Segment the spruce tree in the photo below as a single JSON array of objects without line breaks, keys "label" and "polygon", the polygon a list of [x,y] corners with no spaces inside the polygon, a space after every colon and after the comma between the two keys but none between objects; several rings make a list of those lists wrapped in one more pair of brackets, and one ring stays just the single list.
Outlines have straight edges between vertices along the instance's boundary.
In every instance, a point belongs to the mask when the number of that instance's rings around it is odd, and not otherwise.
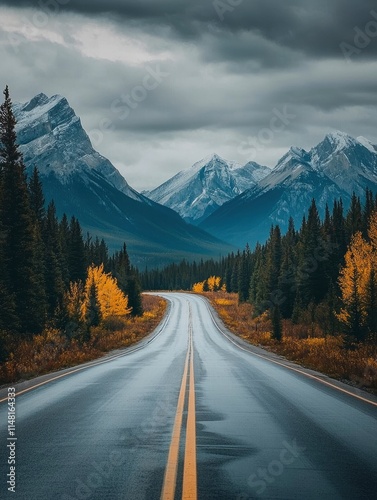
[{"label": "spruce tree", "polygon": [[292,216],[289,221],[288,231],[282,241],[282,258],[281,269],[279,279],[279,290],[281,295],[280,306],[282,317],[289,318],[292,316],[295,299],[297,288],[296,284],[297,264],[296,247],[297,239]]},{"label": "spruce tree", "polygon": [[59,244],[61,252],[61,264],[62,276],[65,288],[68,289],[70,281],[69,256],[69,247],[70,231],[68,219],[66,214],[64,213],[62,218],[59,224]]},{"label": "spruce tree", "polygon": [[43,230],[43,235],[45,247],[45,256],[46,268],[45,275],[46,289],[48,308],[48,313],[50,318],[54,317],[57,311],[63,307],[63,300],[65,288],[63,273],[63,260],[62,251],[60,243],[60,234],[59,223],[56,214],[56,210],[54,202],[50,202],[48,208]]},{"label": "spruce tree", "polygon": [[1,192],[1,213],[3,240],[2,247],[5,287],[10,296],[14,297],[15,315],[18,319],[18,332],[25,334],[32,334],[40,331],[44,321],[43,314],[40,305],[40,283],[36,272],[37,268],[35,232],[33,228],[33,216],[31,208],[25,167],[18,147],[15,128],[16,122],[12,109],[12,104],[7,86],[4,92],[5,100],[0,107],[0,166],[2,187]]},{"label": "spruce tree", "polygon": [[239,261],[238,276],[238,288],[239,302],[244,302],[248,301],[249,297],[250,281],[251,265],[251,254],[250,249],[248,244],[243,252],[241,257]]},{"label": "spruce tree", "polygon": [[358,231],[362,230],[363,226],[363,216],[360,199],[354,192],[351,199],[351,205],[346,217],[346,228],[348,240],[350,240],[353,235]]},{"label": "spruce tree", "polygon": [[39,172],[37,168],[38,167],[34,167],[31,177],[29,181],[29,186],[30,206],[34,217],[40,226],[41,228],[46,213],[45,206],[45,196],[44,198],[42,183],[39,176]]},{"label": "spruce tree", "polygon": [[299,253],[299,264],[298,273],[300,294],[305,308],[313,301],[317,304],[325,297],[328,287],[328,280],[326,280],[326,267],[325,263],[327,258],[323,256],[324,242],[322,237],[321,224],[315,200],[313,199],[309,212],[307,221],[303,225],[300,236],[301,242]]},{"label": "spruce tree", "polygon": [[68,245],[68,256],[70,276],[70,281],[85,281],[86,277],[87,263],[84,240],[83,239],[81,227],[79,221],[74,217],[72,217],[70,223],[70,233]]},{"label": "spruce tree", "polygon": [[89,288],[88,305],[86,311],[85,320],[87,329],[83,340],[87,342],[90,338],[90,328],[98,326],[101,322],[102,318],[100,303],[98,297],[98,293],[96,284],[93,278]]},{"label": "spruce tree", "polygon": [[270,315],[271,313],[272,327],[272,335],[275,340],[280,341],[281,341],[282,337],[282,320],[279,306],[278,305],[274,305],[271,310]]},{"label": "spruce tree", "polygon": [[[128,298],[128,306],[132,308],[131,315],[136,316],[140,316],[143,314],[143,310],[140,281],[136,275],[135,271],[132,270],[126,244],[124,243],[121,251],[116,253],[111,263],[111,271],[118,281],[118,285],[123,292]],[[107,255],[107,248],[102,240],[101,244],[99,245],[100,255],[106,259]],[[182,270],[179,274],[183,274]]]},{"label": "spruce tree", "polygon": [[372,267],[369,278],[367,287],[366,302],[366,325],[368,332],[369,340],[375,342],[377,339],[377,275],[376,270]]}]

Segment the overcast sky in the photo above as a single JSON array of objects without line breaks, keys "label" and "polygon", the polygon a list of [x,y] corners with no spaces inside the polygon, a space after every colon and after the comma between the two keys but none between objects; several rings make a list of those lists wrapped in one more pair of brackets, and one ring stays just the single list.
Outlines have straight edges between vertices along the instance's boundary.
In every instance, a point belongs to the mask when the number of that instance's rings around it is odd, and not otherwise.
[{"label": "overcast sky", "polygon": [[38,93],[64,95],[79,116],[96,149],[111,160],[132,186],[139,190],[155,187],[180,170],[215,152],[224,158],[244,164],[250,160],[273,167],[281,156],[293,145],[308,149],[316,144],[331,130],[342,130],[356,137],[362,135],[377,144],[377,6],[373,0],[40,0],[0,0],[0,85],[9,84],[13,100],[26,102]]}]

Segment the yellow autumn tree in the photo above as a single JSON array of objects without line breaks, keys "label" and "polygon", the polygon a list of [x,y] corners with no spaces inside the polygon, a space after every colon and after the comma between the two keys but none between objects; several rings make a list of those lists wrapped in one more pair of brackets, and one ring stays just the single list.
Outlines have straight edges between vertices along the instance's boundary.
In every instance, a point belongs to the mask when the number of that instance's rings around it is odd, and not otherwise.
[{"label": "yellow autumn tree", "polygon": [[377,261],[377,212],[374,212],[372,216],[371,216],[368,234],[372,247],[374,251],[374,262],[376,265]]},{"label": "yellow autumn tree", "polygon": [[116,278],[112,277],[110,273],[105,273],[103,264],[97,267],[93,265],[88,268],[87,279],[85,284],[84,299],[82,309],[82,314],[85,318],[90,298],[90,288],[94,281],[97,291],[98,300],[100,307],[102,319],[105,319],[110,316],[127,315],[131,313],[131,308],[128,308],[128,297],[122,292],[118,286]]},{"label": "yellow autumn tree", "polygon": [[64,302],[68,320],[65,326],[65,332],[69,338],[82,338],[84,321],[83,313],[84,297],[84,284],[80,281],[78,282],[71,282],[69,288],[64,297]]},{"label": "yellow autumn tree", "polygon": [[220,289],[221,279],[220,277],[212,276],[210,276],[207,281],[208,283],[208,287],[209,291],[216,291]]},{"label": "yellow autumn tree", "polygon": [[376,269],[376,260],[375,251],[372,243],[368,243],[363,237],[361,232],[357,232],[353,237],[345,256],[345,264],[340,273],[339,281],[342,297],[343,306],[338,317],[345,325],[347,325],[355,337],[359,339],[363,338],[363,327],[367,324],[370,281],[373,269]]},{"label": "yellow autumn tree", "polygon": [[192,287],[192,291],[196,293],[202,293],[204,288],[204,282],[197,282],[199,283],[195,283]]},{"label": "yellow autumn tree", "polygon": [[81,281],[79,282],[71,282],[68,290],[65,295],[66,310],[68,315],[70,319],[77,319],[78,321],[82,319],[82,310],[84,302],[84,294],[83,285]]},{"label": "yellow autumn tree", "polygon": [[221,277],[211,276],[206,280],[202,282],[195,283],[192,288],[192,292],[193,291],[197,293],[201,293],[205,291],[211,291],[211,292],[220,290],[221,281]]}]

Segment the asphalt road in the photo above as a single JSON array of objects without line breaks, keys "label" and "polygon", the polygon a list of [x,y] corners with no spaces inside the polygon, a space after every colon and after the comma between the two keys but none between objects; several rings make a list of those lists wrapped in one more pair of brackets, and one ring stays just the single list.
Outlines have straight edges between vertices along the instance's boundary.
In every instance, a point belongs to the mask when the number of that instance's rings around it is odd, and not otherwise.
[{"label": "asphalt road", "polygon": [[[165,322],[151,341],[145,341],[139,349],[100,361],[70,374],[63,372],[61,377],[47,383],[46,377],[17,388],[15,438],[9,438],[7,423],[8,408],[5,401],[0,403],[0,498],[33,500],[112,499],[121,500],[191,498],[220,500],[275,499],[323,500],[350,499],[377,499],[377,404],[375,399],[315,373],[299,369],[294,365],[225,336],[223,329],[203,298],[189,294],[165,293],[171,304]],[[15,493],[7,491],[10,468],[7,458],[15,459]],[[0,394],[0,400],[6,396],[4,389]]]}]

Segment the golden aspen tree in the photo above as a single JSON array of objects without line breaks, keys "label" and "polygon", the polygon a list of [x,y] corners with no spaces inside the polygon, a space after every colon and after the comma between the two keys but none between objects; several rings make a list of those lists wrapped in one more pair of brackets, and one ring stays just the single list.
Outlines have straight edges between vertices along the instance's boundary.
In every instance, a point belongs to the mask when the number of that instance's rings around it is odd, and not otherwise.
[{"label": "golden aspen tree", "polygon": [[128,297],[122,292],[118,286],[116,278],[112,277],[109,273],[105,273],[103,264],[97,267],[92,265],[88,269],[88,274],[85,286],[85,298],[83,306],[83,313],[84,317],[89,303],[90,288],[93,282],[96,284],[98,299],[100,306],[102,319],[105,319],[110,316],[123,315],[127,315],[131,313],[131,308],[128,308]]},{"label": "golden aspen tree", "polygon": [[373,258],[375,266],[377,263],[377,212],[374,212],[372,216],[371,216],[368,234],[371,244],[373,248]]},{"label": "golden aspen tree", "polygon": [[214,276],[210,276],[207,281],[208,281],[208,285],[209,291],[218,291],[220,288],[221,278],[219,277]]},{"label": "golden aspen tree", "polygon": [[195,283],[192,288],[192,291],[196,293],[202,293],[204,288],[204,282],[197,282],[199,283]]},{"label": "golden aspen tree", "polygon": [[71,282],[68,290],[65,294],[65,298],[66,310],[68,315],[70,319],[82,320],[82,310],[84,301],[83,286],[82,282]]},{"label": "golden aspen tree", "polygon": [[360,340],[362,336],[363,325],[365,324],[368,289],[373,263],[373,249],[372,245],[365,241],[360,231],[352,237],[351,243],[345,257],[345,264],[340,273],[339,281],[342,297],[343,307],[338,317],[344,324],[348,326],[354,336]]}]

